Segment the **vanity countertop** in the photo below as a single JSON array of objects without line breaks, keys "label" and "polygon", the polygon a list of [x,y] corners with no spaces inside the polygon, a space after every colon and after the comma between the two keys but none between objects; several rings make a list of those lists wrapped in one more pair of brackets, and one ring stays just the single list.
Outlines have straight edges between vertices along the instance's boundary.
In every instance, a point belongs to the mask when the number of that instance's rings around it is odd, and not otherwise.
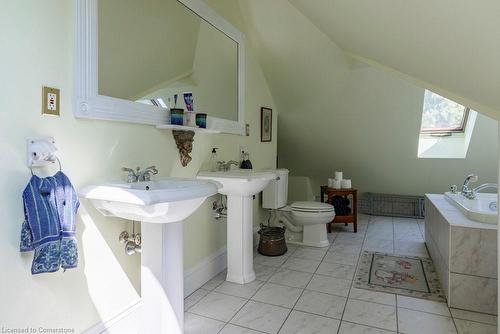
[{"label": "vanity countertop", "polygon": [[443,216],[447,220],[450,225],[454,226],[463,227],[484,229],[493,230],[497,230],[497,224],[491,224],[479,222],[472,220],[467,217],[459,210],[448,201],[443,194],[425,194],[425,196],[428,200],[434,204],[434,205]]}]

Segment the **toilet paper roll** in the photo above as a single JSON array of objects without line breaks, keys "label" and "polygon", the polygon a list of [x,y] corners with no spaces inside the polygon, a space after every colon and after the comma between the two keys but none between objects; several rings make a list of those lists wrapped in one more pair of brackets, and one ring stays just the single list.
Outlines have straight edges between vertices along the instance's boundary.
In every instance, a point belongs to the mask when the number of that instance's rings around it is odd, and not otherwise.
[{"label": "toilet paper roll", "polygon": [[335,171],[335,179],[341,181],[343,178],[343,172],[339,171]]},{"label": "toilet paper roll", "polygon": [[345,179],[341,181],[341,188],[344,189],[348,189],[352,188],[351,180],[349,179]]},{"label": "toilet paper roll", "polygon": [[333,180],[333,183],[331,188],[337,189],[341,189],[341,180]]},{"label": "toilet paper roll", "polygon": [[331,178],[328,178],[328,186],[329,188],[333,188],[335,179]]}]

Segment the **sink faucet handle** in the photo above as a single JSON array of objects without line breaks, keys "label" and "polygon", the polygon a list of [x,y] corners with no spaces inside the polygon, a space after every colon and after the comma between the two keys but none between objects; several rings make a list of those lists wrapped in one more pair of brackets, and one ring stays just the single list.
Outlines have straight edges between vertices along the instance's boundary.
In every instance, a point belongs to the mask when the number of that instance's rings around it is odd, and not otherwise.
[{"label": "sink faucet handle", "polygon": [[228,171],[231,169],[231,165],[235,165],[235,166],[239,167],[239,162],[232,160],[231,160],[226,163],[225,170]]},{"label": "sink faucet handle", "polygon": [[122,169],[121,170],[128,173],[127,180],[128,184],[129,183],[137,182],[138,177],[136,172],[132,169],[127,167],[122,167]]},{"label": "sink faucet handle", "polygon": [[466,181],[467,180],[470,182],[477,182],[478,180],[478,176],[474,174],[470,174],[466,177]]},{"label": "sink faucet handle", "polygon": [[150,171],[152,174],[153,175],[159,174],[158,173],[158,168],[157,170],[156,166],[152,166],[148,167],[144,170],[146,171]]},{"label": "sink faucet handle", "polygon": [[143,170],[136,173],[137,181],[141,182],[146,181],[146,182],[151,180],[151,175],[155,175],[158,174],[158,170],[157,170],[156,166],[149,166]]},{"label": "sink faucet handle", "polygon": [[468,175],[467,175],[461,189],[461,194],[467,198],[472,199],[474,198],[474,191],[469,188],[469,184],[472,182],[477,182],[478,180],[478,176],[474,174],[470,174]]},{"label": "sink faucet handle", "polygon": [[225,161],[218,161],[216,162],[217,168],[217,170],[220,171],[224,171],[225,163],[226,165]]},{"label": "sink faucet handle", "polygon": [[478,178],[478,176],[474,174],[470,174],[468,175],[467,175],[464,182],[462,186],[462,191],[467,191],[468,189],[469,183],[473,182],[477,182]]},{"label": "sink faucet handle", "polygon": [[121,170],[128,173],[130,175],[137,175],[138,173],[131,168],[126,167],[122,167]]}]

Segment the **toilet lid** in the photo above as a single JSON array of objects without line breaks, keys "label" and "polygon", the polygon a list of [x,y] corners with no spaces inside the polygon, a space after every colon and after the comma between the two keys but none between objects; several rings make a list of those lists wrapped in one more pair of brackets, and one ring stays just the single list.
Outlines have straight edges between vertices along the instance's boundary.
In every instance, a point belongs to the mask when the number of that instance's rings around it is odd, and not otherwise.
[{"label": "toilet lid", "polygon": [[333,211],[334,207],[330,204],[312,201],[301,201],[299,202],[295,202],[291,204],[291,206],[292,210],[297,211],[301,211],[320,212],[326,212]]}]

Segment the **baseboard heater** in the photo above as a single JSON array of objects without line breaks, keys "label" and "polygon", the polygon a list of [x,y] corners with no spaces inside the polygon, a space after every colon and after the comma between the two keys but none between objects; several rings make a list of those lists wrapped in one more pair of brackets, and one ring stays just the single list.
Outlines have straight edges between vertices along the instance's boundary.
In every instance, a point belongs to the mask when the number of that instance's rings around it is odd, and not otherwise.
[{"label": "baseboard heater", "polygon": [[412,218],[423,219],[425,215],[424,196],[399,195],[374,193],[369,192],[361,194],[358,200],[358,211],[365,214],[374,215]]}]

